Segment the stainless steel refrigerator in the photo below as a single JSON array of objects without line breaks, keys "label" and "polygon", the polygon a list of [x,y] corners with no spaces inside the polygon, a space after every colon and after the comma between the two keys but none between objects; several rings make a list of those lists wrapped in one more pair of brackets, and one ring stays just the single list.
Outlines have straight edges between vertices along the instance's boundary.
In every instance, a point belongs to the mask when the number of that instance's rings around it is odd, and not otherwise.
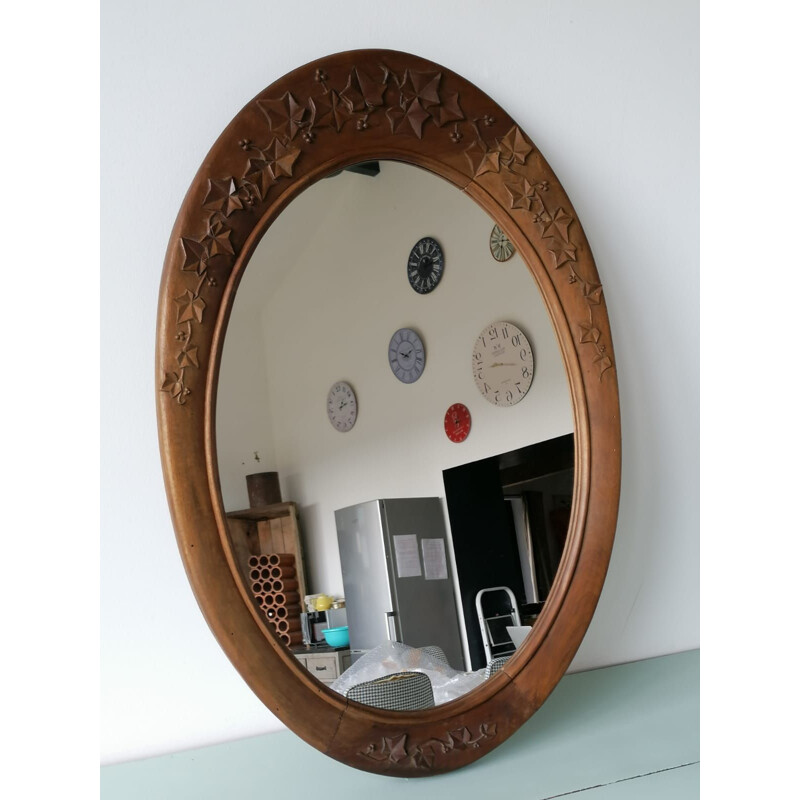
[{"label": "stainless steel refrigerator", "polygon": [[375,500],[337,510],[335,515],[350,637],[350,647],[354,658],[388,640],[398,641],[416,647],[435,645],[441,647],[453,669],[464,670],[464,664],[453,580],[441,500],[435,497]]}]

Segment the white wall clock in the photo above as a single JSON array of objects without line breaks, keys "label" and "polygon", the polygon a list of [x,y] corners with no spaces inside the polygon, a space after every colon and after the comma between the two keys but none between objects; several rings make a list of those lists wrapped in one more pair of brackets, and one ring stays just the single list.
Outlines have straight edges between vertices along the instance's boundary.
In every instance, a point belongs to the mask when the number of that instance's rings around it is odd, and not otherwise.
[{"label": "white wall clock", "polygon": [[401,328],[394,333],[389,343],[388,356],[390,367],[395,376],[401,381],[408,384],[415,382],[422,374],[425,364],[425,352],[423,344],[418,334],[410,328]]},{"label": "white wall clock", "polygon": [[499,226],[495,224],[490,235],[490,251],[494,259],[500,262],[504,262],[510,259],[515,253],[515,248],[509,239]]},{"label": "white wall clock", "polygon": [[358,410],[355,394],[351,386],[347,382],[341,381],[334,384],[329,391],[327,401],[327,411],[329,420],[335,429],[341,432],[346,432],[352,429],[356,421]]},{"label": "white wall clock", "polygon": [[530,388],[533,378],[534,362],[532,349],[527,338],[518,327],[508,322],[500,321],[491,324],[484,329],[475,341],[472,363],[475,382],[483,397],[489,402],[498,406],[511,406],[521,401]]}]

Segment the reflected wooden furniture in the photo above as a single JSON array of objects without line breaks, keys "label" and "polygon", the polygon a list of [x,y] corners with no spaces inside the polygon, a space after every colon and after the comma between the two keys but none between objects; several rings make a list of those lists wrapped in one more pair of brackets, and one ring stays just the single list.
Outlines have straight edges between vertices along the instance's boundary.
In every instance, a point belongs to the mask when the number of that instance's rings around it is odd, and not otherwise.
[{"label": "reflected wooden furniture", "polygon": [[349,649],[337,649],[329,648],[311,649],[305,648],[292,648],[292,652],[297,660],[316,678],[324,684],[329,685],[345,671],[352,664],[352,657]]},{"label": "reflected wooden furniture", "polygon": [[258,508],[245,509],[226,513],[230,542],[242,575],[247,576],[249,569],[248,563],[251,556],[274,553],[290,554],[295,557],[296,579],[298,583],[297,591],[301,600],[307,594],[302,544],[298,521],[297,508],[295,502],[283,502]]}]

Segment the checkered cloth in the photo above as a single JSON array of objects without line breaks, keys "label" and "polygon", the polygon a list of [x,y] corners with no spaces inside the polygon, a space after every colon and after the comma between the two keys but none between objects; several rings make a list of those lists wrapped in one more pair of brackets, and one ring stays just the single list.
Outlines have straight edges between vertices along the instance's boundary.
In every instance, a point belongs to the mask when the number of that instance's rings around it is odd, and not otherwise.
[{"label": "checkered cloth", "polygon": [[346,691],[346,697],[369,706],[390,710],[404,711],[419,710],[435,706],[431,682],[427,675],[417,672],[401,672],[355,685]]},{"label": "checkered cloth", "polygon": [[512,656],[506,656],[491,660],[488,665],[484,669],[484,679],[487,679],[502,669],[505,664]]},{"label": "checkered cloth", "polygon": [[432,658],[440,662],[449,667],[450,665],[444,652],[440,647],[433,645],[429,646],[425,646],[418,648]]}]

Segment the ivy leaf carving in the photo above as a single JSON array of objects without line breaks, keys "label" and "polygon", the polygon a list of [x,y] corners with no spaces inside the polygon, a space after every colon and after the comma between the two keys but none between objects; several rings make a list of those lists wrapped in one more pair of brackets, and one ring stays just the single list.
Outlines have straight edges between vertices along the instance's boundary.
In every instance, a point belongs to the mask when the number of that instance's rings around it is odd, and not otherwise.
[{"label": "ivy leaf carving", "polygon": [[207,245],[209,255],[213,256],[221,254],[234,255],[234,249],[230,239],[231,233],[231,229],[226,227],[220,220],[210,226],[204,241]]},{"label": "ivy leaf carving", "polygon": [[603,373],[609,369],[613,367],[613,363],[610,357],[606,355],[600,354],[594,359],[594,363],[599,365],[600,369],[600,377],[602,378]]},{"label": "ivy leaf carving", "polygon": [[596,344],[601,337],[601,333],[598,328],[592,325],[581,323],[580,326],[581,332],[580,343],[587,343],[591,342]]},{"label": "ivy leaf carving", "polygon": [[309,99],[309,104],[311,115],[310,122],[310,126],[317,128],[332,127],[338,132],[340,132],[345,122],[345,113],[341,106],[340,98],[337,92],[331,90],[327,94]]},{"label": "ivy leaf carving", "polygon": [[573,219],[563,208],[558,208],[554,214],[551,223],[545,230],[542,235],[547,238],[553,238],[558,236],[567,243],[569,241],[568,228]]},{"label": "ivy leaf carving", "polygon": [[203,203],[203,208],[219,211],[228,217],[232,212],[244,208],[244,202],[240,195],[240,188],[235,178],[230,177],[222,179],[210,179],[208,191]]},{"label": "ivy leaf carving", "polygon": [[397,763],[408,756],[405,746],[407,738],[407,733],[400,736],[391,738],[384,737],[382,745],[382,752],[387,754],[389,762]]},{"label": "ivy leaf carving", "polygon": [[165,374],[161,387],[161,391],[168,392],[171,397],[176,398],[180,396],[182,391],[182,382],[180,377],[177,373],[171,372]]},{"label": "ivy leaf carving", "polygon": [[407,126],[420,140],[422,136],[424,123],[432,116],[415,97],[411,102],[400,108],[395,107],[387,110],[386,115],[389,120],[391,129],[393,133],[401,132]]},{"label": "ivy leaf carving", "polygon": [[514,125],[503,138],[497,140],[498,149],[502,153],[504,161],[508,163],[515,162],[520,164],[524,164],[527,157],[533,149],[532,145],[527,141],[518,126]]},{"label": "ivy leaf carving", "polygon": [[193,272],[201,275],[207,270],[209,253],[204,243],[187,237],[181,237],[181,242],[184,252],[184,262],[181,268],[184,271]]},{"label": "ivy leaf carving", "polygon": [[181,296],[174,299],[178,307],[178,323],[195,320],[202,323],[203,312],[206,306],[205,301],[197,294],[187,289]]},{"label": "ivy leaf carving", "polygon": [[262,158],[251,158],[248,162],[245,173],[245,179],[251,182],[257,189],[262,199],[266,196],[274,180],[269,162]]},{"label": "ivy leaf carving", "polygon": [[416,101],[424,108],[441,104],[439,89],[442,76],[440,72],[425,72],[414,70],[406,70],[403,80],[399,87],[401,95],[400,103],[403,108]]},{"label": "ivy leaf carving", "polygon": [[184,368],[188,366],[193,366],[199,368],[199,362],[197,354],[199,349],[195,346],[182,350],[178,355],[177,359],[179,367]]},{"label": "ivy leaf carving", "polygon": [[350,113],[365,110],[365,99],[359,88],[355,69],[353,69],[348,77],[347,83],[339,95],[346,105]]},{"label": "ivy leaf carving", "polygon": [[464,727],[448,732],[453,742],[453,747],[456,749],[465,749],[468,745],[472,743],[471,738],[471,734],[468,728]]},{"label": "ivy leaf carving", "polygon": [[602,299],[602,287],[600,284],[588,283],[588,282],[583,285],[583,295],[587,302],[596,305],[600,304]]},{"label": "ivy leaf carving", "polygon": [[448,122],[464,120],[465,116],[460,106],[458,92],[440,92],[441,104],[430,109],[434,123],[440,127]]},{"label": "ivy leaf carving", "polygon": [[536,198],[534,186],[525,178],[515,184],[510,183],[504,184],[509,196],[511,209],[518,208],[527,210],[531,210],[531,202]]},{"label": "ivy leaf carving", "polygon": [[384,68],[382,77],[377,79],[372,76],[364,69],[354,69],[365,104],[370,108],[378,107],[383,105],[383,99],[388,80],[388,73]]},{"label": "ivy leaf carving", "polygon": [[432,751],[426,752],[422,749],[418,749],[412,754],[411,758],[415,766],[430,769],[434,764],[434,755]]},{"label": "ivy leaf carving", "polygon": [[266,99],[258,100],[257,104],[267,120],[268,125],[272,133],[293,139],[298,131],[307,124],[304,119],[308,109],[298,103],[291,92],[286,92],[280,99],[274,100]]},{"label": "ivy leaf carving", "polygon": [[552,245],[548,247],[548,251],[553,255],[556,269],[567,263],[576,261],[576,251],[575,247],[559,241],[555,241]]},{"label": "ivy leaf carving", "polygon": [[282,176],[291,177],[293,173],[293,166],[300,154],[300,149],[296,147],[289,148],[279,140],[275,138],[265,150],[271,175],[276,179]]},{"label": "ivy leaf carving", "polygon": [[477,177],[483,174],[490,173],[498,173],[500,170],[500,152],[495,150],[496,151],[487,151],[484,155],[476,171],[475,176]]}]

